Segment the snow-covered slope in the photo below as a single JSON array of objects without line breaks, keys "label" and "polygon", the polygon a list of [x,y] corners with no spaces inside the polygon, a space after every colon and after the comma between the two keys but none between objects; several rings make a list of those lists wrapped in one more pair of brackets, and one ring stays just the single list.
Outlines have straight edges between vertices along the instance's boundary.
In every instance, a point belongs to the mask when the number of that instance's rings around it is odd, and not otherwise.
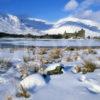
[{"label": "snow-covered slope", "polygon": [[0,32],[4,32],[16,34],[30,34],[28,33],[36,35],[49,34],[59,34],[57,33],[63,34],[65,31],[69,33],[74,33],[72,32],[78,31],[82,29],[84,29],[86,32],[86,36],[90,35],[91,36],[100,36],[100,24],[96,22],[90,20],[82,19],[71,17],[69,17],[61,19],[54,23],[50,23],[44,20],[40,19],[25,17],[19,17],[9,14],[5,14],[7,15],[0,15]]},{"label": "snow-covered slope", "polygon": [[53,24],[50,23],[46,21],[41,19],[31,18],[21,18],[21,22],[25,24],[27,27],[31,27],[39,30],[46,30],[52,28]]},{"label": "snow-covered slope", "polygon": [[72,17],[70,17],[62,19],[55,23],[55,24],[52,29],[47,30],[44,32],[51,34],[56,34],[61,33],[62,35],[65,31],[69,33],[73,33],[78,31],[82,29],[84,29],[86,32],[86,36],[90,35],[91,36],[100,36],[100,24],[90,20],[80,19]]},{"label": "snow-covered slope", "polygon": [[46,84],[44,79],[41,75],[37,74],[32,74],[34,75],[31,75],[27,77],[20,82],[20,86],[21,85],[26,89],[34,88],[33,89],[36,87],[44,86]]},{"label": "snow-covered slope", "polygon": [[33,18],[25,18],[27,17],[23,18],[25,17],[21,18],[23,17],[19,17],[9,14],[5,15],[0,15],[0,32],[4,32],[12,34],[30,34],[28,33],[36,35],[42,34],[41,30],[45,30],[52,27],[52,24],[50,24],[42,20],[37,19]]},{"label": "snow-covered slope", "polygon": [[24,34],[33,33],[33,31],[35,35],[37,32],[37,30],[32,28],[29,28],[24,25],[24,23],[22,23],[18,17],[13,15],[8,14],[4,16],[1,15],[0,18],[0,32],[5,32],[11,34]]}]

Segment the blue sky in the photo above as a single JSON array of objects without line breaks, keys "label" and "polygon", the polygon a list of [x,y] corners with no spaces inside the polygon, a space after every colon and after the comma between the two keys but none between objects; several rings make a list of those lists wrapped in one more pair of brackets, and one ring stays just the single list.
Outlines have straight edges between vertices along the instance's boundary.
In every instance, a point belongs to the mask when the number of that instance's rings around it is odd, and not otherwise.
[{"label": "blue sky", "polygon": [[0,0],[0,12],[3,13],[9,13],[15,15],[21,16],[25,15],[23,16],[28,16],[36,18],[44,19],[50,21],[55,21],[61,18],[67,17],[68,16],[72,16],[81,18],[85,18],[89,19],[89,18],[93,20],[100,21],[100,6],[99,8],[100,4],[100,0]]}]

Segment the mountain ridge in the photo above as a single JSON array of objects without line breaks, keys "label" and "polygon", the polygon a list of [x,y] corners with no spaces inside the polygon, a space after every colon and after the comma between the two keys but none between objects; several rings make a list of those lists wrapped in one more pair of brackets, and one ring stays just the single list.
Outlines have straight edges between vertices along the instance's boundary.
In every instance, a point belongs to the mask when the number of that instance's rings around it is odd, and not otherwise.
[{"label": "mountain ridge", "polygon": [[30,34],[35,35],[52,34],[60,34],[58,33],[63,34],[65,30],[66,31],[69,33],[73,33],[78,31],[82,29],[84,29],[86,32],[86,36],[90,35],[91,36],[100,36],[100,24],[96,22],[90,20],[82,19],[71,17],[69,17],[61,19],[54,23],[50,23],[44,20],[40,19],[27,17],[23,18],[9,14],[4,14],[6,15],[0,15],[0,32],[4,32],[12,34]]}]

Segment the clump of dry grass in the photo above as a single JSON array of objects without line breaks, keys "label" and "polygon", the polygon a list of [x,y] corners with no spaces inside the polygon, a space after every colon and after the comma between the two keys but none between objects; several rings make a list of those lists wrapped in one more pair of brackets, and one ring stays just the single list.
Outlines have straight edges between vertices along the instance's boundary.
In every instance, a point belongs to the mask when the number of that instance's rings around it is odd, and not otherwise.
[{"label": "clump of dry grass", "polygon": [[48,64],[49,63],[48,59],[42,59],[42,63],[44,64]]},{"label": "clump of dry grass", "polygon": [[29,49],[30,51],[34,51],[35,49],[34,45],[33,47],[30,47]]},{"label": "clump of dry grass", "polygon": [[33,73],[37,73],[38,71],[41,67],[40,67],[36,65],[31,66],[27,65],[28,69],[29,72]]},{"label": "clump of dry grass", "polygon": [[96,59],[100,61],[100,57],[96,57],[98,58]]},{"label": "clump of dry grass", "polygon": [[67,63],[68,62],[74,61],[73,60],[69,55],[66,59]]},{"label": "clump of dry grass", "polygon": [[84,74],[88,73],[89,72],[94,72],[95,68],[96,70],[96,65],[90,61],[85,61],[85,62],[82,67],[80,66],[75,67],[75,69],[77,73],[82,72]]},{"label": "clump of dry grass", "polygon": [[42,75],[46,74],[45,75],[48,73],[45,73],[45,69],[47,68],[42,67],[40,69],[39,67],[38,73]]},{"label": "clump of dry grass", "polygon": [[4,58],[0,58],[0,70],[5,72],[6,71],[12,66],[12,62],[11,64],[10,59]]},{"label": "clump of dry grass", "polygon": [[13,100],[13,97],[11,96],[6,96],[5,100]]},{"label": "clump of dry grass", "polygon": [[90,48],[89,47],[88,52],[91,54],[96,54],[98,53],[94,50]]},{"label": "clump of dry grass", "polygon": [[77,53],[74,55],[70,54],[66,57],[66,61],[69,62],[75,61],[80,59],[80,55]]},{"label": "clump of dry grass", "polygon": [[76,54],[73,58],[75,61],[78,60],[79,56],[76,56]]},{"label": "clump of dry grass", "polygon": [[46,48],[40,48],[39,54],[42,55],[47,53],[48,49]]},{"label": "clump of dry grass", "polygon": [[73,56],[73,60],[76,60],[74,61],[81,59],[81,57],[77,52],[77,54]]},{"label": "clump of dry grass", "polygon": [[81,68],[82,67],[78,66],[76,67],[75,68],[75,69],[77,73],[81,72]]},{"label": "clump of dry grass", "polygon": [[19,71],[22,79],[28,76],[28,68],[25,66],[24,66],[20,68]]},{"label": "clump of dry grass", "polygon": [[46,58],[42,57],[43,58],[39,58],[39,61],[30,61],[26,63],[22,64],[18,66],[18,70],[20,73],[20,75],[22,79],[33,73],[37,73],[41,72],[39,73],[43,72],[44,68],[45,68],[45,64],[49,63],[49,62]]},{"label": "clump of dry grass", "polygon": [[7,65],[10,61],[10,59],[4,59],[6,58],[2,59],[4,58],[0,58],[0,65],[4,65],[2,64]]},{"label": "clump of dry grass", "polygon": [[26,91],[28,90],[24,89],[24,88],[21,84],[20,86],[20,92],[19,92],[15,95],[18,97],[22,97],[29,98],[30,96],[30,94]]},{"label": "clump of dry grass", "polygon": [[94,49],[90,48],[85,49],[85,52],[91,54],[97,54],[97,53]]},{"label": "clump of dry grass", "polygon": [[81,69],[82,73],[85,74],[88,72],[94,72],[95,68],[96,70],[96,65],[90,61],[85,61],[85,63],[84,63],[82,68]]},{"label": "clump of dry grass", "polygon": [[53,48],[50,53],[49,56],[50,59],[58,59],[60,57],[61,49],[59,48]]},{"label": "clump of dry grass", "polygon": [[28,61],[34,60],[32,57],[28,56],[23,56],[23,60],[26,64]]},{"label": "clump of dry grass", "polygon": [[42,67],[43,69],[44,63],[45,63],[47,62],[43,62],[43,60],[39,62],[29,62],[26,64],[27,68],[27,71],[30,73],[38,73],[38,72]]}]

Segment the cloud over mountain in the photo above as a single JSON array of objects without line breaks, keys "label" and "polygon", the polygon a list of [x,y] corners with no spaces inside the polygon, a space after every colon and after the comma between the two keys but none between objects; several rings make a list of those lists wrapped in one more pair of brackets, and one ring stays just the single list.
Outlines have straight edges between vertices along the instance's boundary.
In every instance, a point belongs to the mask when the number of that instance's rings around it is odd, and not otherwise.
[{"label": "cloud over mountain", "polygon": [[75,10],[78,6],[79,5],[77,1],[75,0],[71,0],[65,5],[64,9],[67,11]]},{"label": "cloud over mountain", "polygon": [[[100,9],[96,10],[95,9],[97,9],[100,5],[100,0],[85,0],[79,3],[78,0],[70,0],[66,5],[64,8],[66,11],[66,13],[71,10],[70,15],[74,17],[87,19],[97,21],[98,22],[99,21],[100,23]],[[96,8],[94,9],[94,7],[98,7]]]}]

